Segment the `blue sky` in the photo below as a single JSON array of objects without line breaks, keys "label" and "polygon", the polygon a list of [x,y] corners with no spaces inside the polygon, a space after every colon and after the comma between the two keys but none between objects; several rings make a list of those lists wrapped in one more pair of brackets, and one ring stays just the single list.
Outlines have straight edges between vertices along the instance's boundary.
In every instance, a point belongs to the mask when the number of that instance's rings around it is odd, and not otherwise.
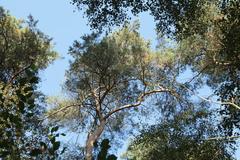
[{"label": "blue sky", "polygon": [[[40,90],[45,94],[49,96],[61,95],[61,87],[64,82],[64,78],[65,70],[68,69],[69,61],[70,58],[67,54],[68,48],[72,44],[74,40],[80,39],[80,37],[91,32],[89,27],[87,25],[87,19],[84,19],[81,12],[73,12],[76,8],[70,4],[70,0],[6,0],[0,0],[0,6],[2,6],[6,9],[10,11],[10,14],[18,18],[22,19],[26,19],[29,14],[33,15],[35,19],[39,20],[38,27],[40,29],[46,34],[53,38],[54,48],[60,55],[62,58],[57,60],[45,70],[41,72],[42,83],[40,85]],[[154,27],[154,23],[152,18],[146,14],[142,14],[139,19],[141,23],[140,33],[147,39],[154,41],[156,37]]]}]

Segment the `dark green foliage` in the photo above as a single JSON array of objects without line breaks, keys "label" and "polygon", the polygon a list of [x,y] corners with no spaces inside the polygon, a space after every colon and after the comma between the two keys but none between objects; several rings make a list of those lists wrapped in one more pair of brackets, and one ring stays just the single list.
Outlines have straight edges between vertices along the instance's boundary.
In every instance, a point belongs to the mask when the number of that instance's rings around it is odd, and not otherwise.
[{"label": "dark green foliage", "polygon": [[[224,75],[219,75],[220,87],[216,91],[222,101],[229,101],[236,104],[240,107],[240,42],[239,44],[240,38],[240,1],[232,1],[231,3],[224,7],[223,14],[227,16],[227,18],[221,28],[223,32],[224,37],[223,42],[224,46],[219,53],[222,58],[223,62],[229,63],[226,67],[222,66]],[[227,129],[229,135],[232,135],[234,127],[240,128],[240,111],[234,108],[229,105],[225,105],[225,110],[221,111],[224,116],[223,127]]]},{"label": "dark green foliage", "polygon": [[[27,132],[31,133],[33,128],[32,124],[37,122],[37,113],[40,111],[36,108],[37,106],[35,100],[36,94],[34,90],[37,80],[35,74],[33,70],[29,69],[27,73],[27,77],[23,78],[18,78],[14,84],[10,83],[4,84],[6,83],[0,82],[0,133],[1,137],[0,142],[0,157],[6,157],[12,159],[19,159],[26,156],[30,148],[36,144],[34,143],[28,144],[27,139],[31,137],[31,135],[27,136]],[[32,83],[33,79],[35,79],[35,83]],[[41,126],[39,124],[39,129]]]},{"label": "dark green foliage", "polygon": [[61,136],[65,136],[66,135],[62,133],[62,134],[57,133],[59,127],[57,126],[51,128],[44,142],[42,140],[39,144],[39,145],[32,150],[31,149],[30,155],[31,157],[42,158],[48,159],[50,160],[54,160],[56,159],[66,151],[66,147],[64,147],[61,151],[60,148],[60,141],[57,141],[57,139],[61,134]]},{"label": "dark green foliage", "polygon": [[120,25],[124,22],[130,18],[128,12],[132,13],[134,15],[138,15],[139,13],[148,11],[154,18],[157,23],[158,30],[162,32],[167,34],[181,32],[183,31],[184,26],[195,22],[198,17],[201,13],[201,6],[206,2],[202,0],[163,0],[159,1],[153,0],[107,0],[100,1],[90,0],[72,0],[72,3],[77,6],[79,10],[84,10],[87,17],[89,21],[91,27],[97,29],[101,29],[107,26]]},{"label": "dark green foliage", "polygon": [[97,156],[97,160],[117,160],[117,157],[114,155],[108,155],[108,152],[110,148],[111,147],[109,143],[111,142],[107,139],[103,139],[100,145],[100,150]]},{"label": "dark green foliage", "polygon": [[229,160],[233,159],[231,147],[224,141],[219,140],[216,138],[214,141],[207,138],[213,137],[218,137],[219,133],[214,126],[213,122],[209,118],[209,113],[204,110],[200,110],[196,111],[192,110],[187,110],[177,115],[171,120],[164,121],[156,125],[154,125],[142,131],[140,135],[136,137],[129,147],[126,155],[129,159],[140,160],[156,160],[160,159],[169,160],[208,160],[206,159],[217,160],[221,159],[224,160]]},{"label": "dark green foliage", "polygon": [[[25,23],[11,16],[0,6],[0,86],[0,159],[13,160],[30,159],[34,156],[38,156],[40,159],[48,156],[55,156],[57,150],[59,150],[60,143],[54,137],[58,137],[59,135],[51,132],[50,136],[53,137],[50,141],[50,137],[48,137],[48,127],[43,123],[44,109],[43,107],[44,103],[44,96],[36,90],[39,81],[38,72],[41,69],[46,68],[49,63],[53,61],[57,54],[51,49],[51,39],[36,28],[37,22],[29,15],[29,21]],[[46,149],[50,151],[46,154],[42,152]],[[57,131],[56,127],[53,132]]]},{"label": "dark green foliage", "polygon": [[[58,131],[58,126],[52,128],[50,134],[47,133],[48,127],[42,125],[42,119],[41,121],[43,111],[40,106],[36,101],[38,96],[35,90],[38,80],[33,69],[28,69],[21,74],[26,75],[15,78],[14,83],[8,83],[6,84],[2,82],[0,84],[0,136],[1,134],[0,143],[0,158],[12,160],[19,159],[28,159],[31,157],[42,157],[54,159],[58,155],[57,150],[59,152],[60,142],[55,139],[61,135],[58,133],[54,133]],[[61,134],[63,136],[65,134]]]}]

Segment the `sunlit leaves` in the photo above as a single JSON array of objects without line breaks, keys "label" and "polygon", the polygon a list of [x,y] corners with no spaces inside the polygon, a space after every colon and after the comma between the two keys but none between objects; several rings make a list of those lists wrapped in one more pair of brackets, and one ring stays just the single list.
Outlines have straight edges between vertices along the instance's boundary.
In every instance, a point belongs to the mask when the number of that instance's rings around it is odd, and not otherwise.
[{"label": "sunlit leaves", "polygon": [[37,69],[41,69],[46,68],[48,64],[54,60],[57,56],[56,52],[52,51],[51,39],[39,30],[36,26],[37,22],[31,16],[28,22],[22,21],[24,20],[19,20],[12,16],[6,11],[1,7],[0,12],[1,12],[0,23],[0,80],[5,82],[8,80],[21,69],[31,64],[36,66]]}]

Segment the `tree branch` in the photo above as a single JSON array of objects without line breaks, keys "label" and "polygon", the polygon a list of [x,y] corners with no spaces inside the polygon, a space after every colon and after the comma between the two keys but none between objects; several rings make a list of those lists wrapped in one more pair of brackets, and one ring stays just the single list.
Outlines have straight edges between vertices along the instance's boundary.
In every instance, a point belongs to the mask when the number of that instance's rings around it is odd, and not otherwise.
[{"label": "tree branch", "polygon": [[50,117],[51,117],[55,115],[60,112],[62,112],[67,109],[72,107],[81,106],[81,104],[72,104],[67,106],[60,108],[62,109],[57,110],[54,112],[48,115],[39,121],[43,121]]},{"label": "tree branch", "polygon": [[[128,104],[114,110],[109,112],[104,118],[105,119],[106,119],[115,113],[122,110],[129,108],[137,107],[141,105],[145,98],[146,97],[153,94],[157,93],[166,92],[170,92],[172,95],[173,91],[168,89],[164,88],[161,87],[161,88],[157,90],[153,90],[148,92],[145,92],[138,97],[137,102],[132,104]],[[174,93],[173,95],[175,95]]]},{"label": "tree branch", "polygon": [[31,67],[31,64],[21,69],[12,76],[8,82],[8,84],[12,84],[12,83],[15,79],[15,78],[25,71]]},{"label": "tree branch", "polygon": [[186,89],[192,93],[199,98],[207,102],[212,103],[218,104],[221,105],[230,105],[240,110],[240,106],[237,105],[237,104],[230,102],[226,102],[214,101],[210,99],[206,98],[196,94],[195,92],[183,85],[179,84],[180,86]]},{"label": "tree branch", "polygon": [[240,136],[230,136],[226,137],[214,137],[206,139],[207,141],[212,140],[227,140],[240,138]]}]

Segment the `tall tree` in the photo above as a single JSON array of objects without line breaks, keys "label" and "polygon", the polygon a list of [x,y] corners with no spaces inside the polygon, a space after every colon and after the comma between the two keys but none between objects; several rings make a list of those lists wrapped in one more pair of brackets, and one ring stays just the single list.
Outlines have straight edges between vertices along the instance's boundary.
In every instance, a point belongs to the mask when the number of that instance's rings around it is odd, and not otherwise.
[{"label": "tall tree", "polygon": [[219,96],[219,100],[222,101],[222,105],[225,107],[221,112],[224,117],[222,123],[228,134],[232,134],[235,128],[239,128],[239,103],[240,84],[239,73],[240,59],[239,44],[239,20],[240,1],[236,0],[190,0],[163,0],[159,1],[151,0],[133,0],[107,1],[109,0],[100,1],[72,0],[72,3],[77,6],[78,9],[83,10],[89,21],[91,27],[97,29],[103,29],[112,26],[121,24],[129,18],[129,11],[134,15],[148,11],[154,18],[158,32],[165,34],[180,43],[182,51],[180,51],[184,66],[189,65],[192,67],[193,71],[198,72],[201,78],[207,78],[207,84],[215,90],[215,94]]},{"label": "tall tree", "polygon": [[41,121],[45,110],[43,106],[44,102],[44,96],[36,90],[39,80],[38,75],[38,71],[47,67],[47,65],[55,59],[57,55],[52,49],[51,44],[51,39],[39,30],[36,27],[37,22],[30,16],[28,21],[26,22],[17,19],[13,17],[0,6],[0,85],[0,132],[1,136],[0,141],[0,158],[7,159],[28,159],[33,155],[43,154],[37,151],[43,151],[38,148],[44,149],[46,153],[51,148],[47,145],[47,141],[55,147],[49,155],[54,155],[55,150],[59,142],[55,143],[55,135],[51,133],[51,143],[48,137],[48,128]]},{"label": "tall tree", "polygon": [[66,119],[77,121],[78,128],[80,127],[84,127],[88,133],[86,144],[86,159],[88,160],[92,159],[94,145],[106,129],[106,125],[110,125],[120,126],[125,118],[132,109],[140,107],[145,100],[149,97],[156,94],[166,94],[174,96],[178,96],[168,83],[168,76],[172,76],[164,74],[167,72],[168,65],[171,66],[171,54],[166,54],[165,60],[160,54],[153,54],[149,47],[149,43],[140,37],[138,30],[138,24],[133,25],[127,25],[123,28],[103,38],[99,41],[96,34],[83,37],[83,43],[76,41],[69,51],[74,58],[74,60],[71,64],[70,69],[67,73],[67,78],[66,87],[75,100],[75,103],[57,108],[50,112],[50,116],[59,120]]}]

